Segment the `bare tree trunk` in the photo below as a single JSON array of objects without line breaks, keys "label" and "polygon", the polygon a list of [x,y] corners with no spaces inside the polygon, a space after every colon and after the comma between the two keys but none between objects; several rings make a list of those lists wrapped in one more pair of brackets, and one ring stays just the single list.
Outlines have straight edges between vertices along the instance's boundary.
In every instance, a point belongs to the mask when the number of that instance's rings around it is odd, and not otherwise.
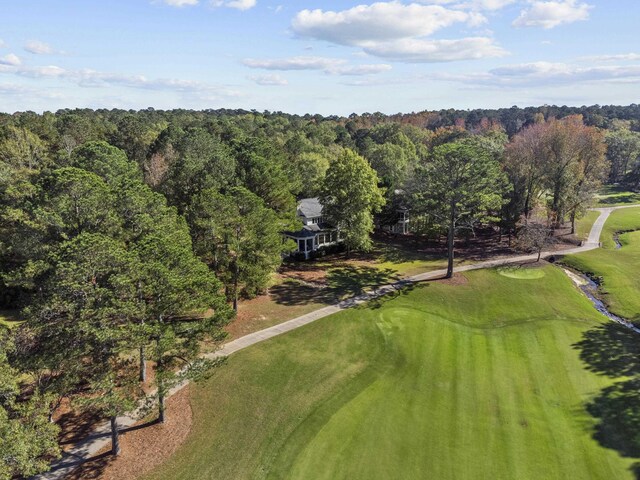
[{"label": "bare tree trunk", "polygon": [[159,423],[165,423],[165,415],[166,405],[164,387],[163,385],[159,385],[158,394],[158,419]]},{"label": "bare tree trunk", "polygon": [[140,382],[146,382],[147,378],[146,359],[146,357],[145,346],[141,346],[139,350],[140,364],[139,369],[140,367],[139,378]]},{"label": "bare tree trunk", "polygon": [[111,431],[112,449],[112,454],[115,456],[119,456],[121,451],[120,446],[119,438],[119,434],[117,422],[117,416],[110,416]]},{"label": "bare tree trunk", "polygon": [[235,263],[234,280],[233,301],[233,308],[236,313],[238,310],[238,283],[239,271],[237,257]]},{"label": "bare tree trunk", "polygon": [[541,258],[542,249],[539,249],[538,252],[537,262],[539,262]]},{"label": "bare tree trunk", "polygon": [[524,207],[525,225],[526,225],[530,216],[530,193],[528,190],[525,200]]},{"label": "bare tree trunk", "polygon": [[575,234],[576,216],[575,209],[571,214],[571,234]]},{"label": "bare tree trunk", "polygon": [[447,242],[448,257],[448,261],[446,278],[451,278],[453,275],[454,253],[454,230],[453,225],[450,225],[449,230]]},{"label": "bare tree trunk", "polygon": [[455,204],[452,200],[450,215],[448,235],[447,241],[448,261],[446,278],[450,278],[453,276],[454,254],[454,248],[455,226]]}]

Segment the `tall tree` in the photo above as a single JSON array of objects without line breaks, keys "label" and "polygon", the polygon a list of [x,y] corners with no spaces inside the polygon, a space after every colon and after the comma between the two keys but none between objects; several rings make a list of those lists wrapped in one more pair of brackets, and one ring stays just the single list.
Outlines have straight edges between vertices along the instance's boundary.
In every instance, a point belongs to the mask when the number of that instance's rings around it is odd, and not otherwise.
[{"label": "tall tree", "polygon": [[16,167],[32,169],[39,167],[47,158],[47,147],[44,141],[39,137],[28,129],[9,126],[6,131],[2,140],[0,140],[0,159],[7,163]]},{"label": "tall tree", "polygon": [[142,261],[138,273],[141,279],[137,293],[143,306],[145,323],[142,330],[151,346],[151,357],[155,362],[157,392],[160,422],[165,420],[165,399],[170,389],[182,377],[177,373],[181,366],[185,374],[196,365],[202,341],[208,338],[215,340],[223,338],[222,328],[231,317],[231,313],[221,292],[222,286],[206,265],[194,255],[188,229],[183,219],[175,215],[164,223],[166,228],[146,235],[135,244],[135,252]]},{"label": "tall tree", "polygon": [[435,148],[429,161],[418,170],[419,187],[414,193],[414,203],[417,210],[434,217],[447,230],[447,252],[448,256],[447,279],[453,275],[454,255],[454,243],[457,232],[462,228],[472,228],[475,224],[499,219],[496,215],[503,203],[503,193],[506,187],[506,178],[498,161],[486,150],[475,144],[463,140],[455,143],[445,144]]},{"label": "tall tree", "polygon": [[119,453],[116,418],[130,410],[143,392],[136,387],[137,371],[127,367],[129,353],[137,345],[136,326],[131,320],[137,316],[135,289],[138,268],[134,258],[122,242],[101,234],[82,233],[71,240],[63,243],[52,252],[51,267],[40,283],[41,289],[36,302],[26,310],[28,321],[23,327],[28,341],[24,342],[23,364],[30,367],[37,376],[47,380],[40,385],[47,386],[50,393],[60,398],[67,397],[111,417],[113,428],[113,453]]},{"label": "tall tree", "polygon": [[379,180],[377,174],[364,158],[351,150],[345,150],[342,154],[331,162],[319,197],[323,208],[323,215],[329,223],[337,227],[348,250],[369,250],[372,245],[370,236],[374,229],[373,214],[379,211],[384,204],[384,191],[378,186]]},{"label": "tall tree", "polygon": [[634,166],[636,161],[640,156],[640,133],[623,128],[611,130],[606,133],[607,157],[611,163],[611,168],[609,176],[609,181],[614,182],[624,181],[625,177]]},{"label": "tall tree", "polygon": [[6,334],[0,330],[0,480],[11,480],[17,477],[27,477],[47,471],[49,467],[49,459],[59,457],[60,450],[57,440],[59,430],[58,426],[50,422],[48,416],[48,398],[37,391],[28,398],[20,398],[20,387],[18,383],[19,372],[10,365],[7,356],[10,345]]},{"label": "tall tree", "polygon": [[544,136],[546,129],[545,125],[540,122],[523,130],[513,138],[507,146],[505,154],[505,169],[512,184],[512,191],[514,195],[512,199],[515,205],[514,226],[522,213],[527,219],[533,210],[535,202],[544,190],[546,170]]},{"label": "tall tree", "polygon": [[182,133],[171,129],[161,136],[156,143],[153,153],[163,153],[165,160],[171,161],[164,176],[160,189],[167,197],[170,203],[178,208],[179,212],[183,214],[187,211],[189,205],[195,195],[208,188],[220,189],[234,183],[234,175],[236,167],[236,162],[229,148],[219,140],[205,130],[197,128]]},{"label": "tall tree", "polygon": [[195,198],[191,209],[190,220],[195,249],[199,256],[215,271],[225,284],[226,290],[236,312],[239,293],[252,296],[264,290],[276,270],[282,262],[282,254],[290,249],[290,245],[282,242],[282,231],[292,228],[272,210],[267,207],[261,198],[242,187],[234,187],[224,195],[213,190],[206,190]]},{"label": "tall tree", "polygon": [[[573,115],[560,120],[553,119],[545,124],[545,131],[543,137],[545,155],[546,184],[551,196],[551,208],[556,218],[556,225],[561,224],[571,209],[569,199],[575,191],[575,185],[576,173],[601,177],[601,169],[596,167],[604,161],[604,146],[603,135],[594,127],[584,126],[582,115]],[[585,169],[584,167],[594,167]]]}]

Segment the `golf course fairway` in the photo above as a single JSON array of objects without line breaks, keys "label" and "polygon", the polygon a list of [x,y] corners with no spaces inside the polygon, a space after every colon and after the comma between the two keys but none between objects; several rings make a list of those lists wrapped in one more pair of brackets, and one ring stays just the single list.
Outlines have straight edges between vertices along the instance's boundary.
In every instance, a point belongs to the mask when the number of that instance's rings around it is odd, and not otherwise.
[{"label": "golf course fairway", "polygon": [[584,405],[613,380],[591,372],[581,359],[579,343],[585,333],[606,321],[578,291],[559,267],[545,266],[542,273],[511,278],[491,269],[469,272],[451,282],[430,282],[362,307],[347,310],[234,354],[207,380],[192,387],[193,431],[176,454],[147,476],[146,480],[251,479],[351,480],[394,479],[474,480],[483,479],[633,479],[633,458],[624,458],[593,438],[595,422]]}]

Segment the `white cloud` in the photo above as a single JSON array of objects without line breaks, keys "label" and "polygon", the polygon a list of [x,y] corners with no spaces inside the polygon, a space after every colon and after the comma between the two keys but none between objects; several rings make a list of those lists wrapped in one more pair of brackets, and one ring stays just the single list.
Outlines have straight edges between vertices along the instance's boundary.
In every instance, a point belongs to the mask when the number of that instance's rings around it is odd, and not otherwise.
[{"label": "white cloud", "polygon": [[337,66],[344,63],[344,60],[323,57],[303,56],[295,57],[277,59],[244,59],[243,64],[251,68],[258,68],[270,70],[280,70],[284,71],[295,70],[326,70]]},{"label": "white cloud", "polygon": [[582,60],[593,62],[599,62],[622,61],[640,61],[640,53],[628,53],[626,54],[598,55],[583,57]]},{"label": "white cloud", "polygon": [[32,105],[34,101],[43,100],[60,100],[64,98],[64,96],[58,92],[47,88],[41,89],[33,88],[18,84],[12,84],[0,83],[0,97],[6,96],[6,98],[3,102],[3,111],[7,112],[12,110],[7,106],[13,102],[16,106],[13,109],[24,108],[24,104],[28,102]]},{"label": "white cloud", "polygon": [[492,39],[484,37],[470,37],[461,39],[449,40],[403,39],[390,42],[375,43],[363,48],[366,53],[396,61],[401,61],[413,63],[425,63],[446,62],[506,56],[508,52],[494,43]]},{"label": "white cloud", "polygon": [[7,46],[6,42],[4,40],[0,39],[0,48],[6,48]]},{"label": "white cloud", "polygon": [[22,62],[20,58],[16,55],[12,53],[11,53],[1,57],[0,58],[0,65],[11,66],[18,66],[22,64]]},{"label": "white cloud", "polygon": [[587,20],[589,16],[589,11],[594,7],[585,3],[578,3],[578,0],[570,0],[548,1],[530,0],[530,7],[521,11],[520,16],[513,22],[513,26],[520,27],[541,27],[545,29],[550,29],[563,24],[574,23],[572,22]]},{"label": "white cloud", "polygon": [[349,46],[360,46],[364,43],[378,42],[431,35],[437,31],[457,23],[466,23],[472,26],[476,26],[485,22],[486,18],[479,14],[448,9],[438,5],[402,4],[394,0],[393,2],[380,2],[369,5],[361,5],[340,12],[317,10],[303,10],[294,17],[291,28],[297,35]]},{"label": "white cloud", "polygon": [[275,74],[268,74],[266,75],[262,75],[247,77],[253,81],[257,84],[263,86],[288,86],[288,81],[284,78],[279,75]]},{"label": "white cloud", "polygon": [[482,9],[489,10],[493,11],[501,9],[509,5],[513,4],[518,0],[475,0],[474,3],[477,7]]},{"label": "white cloud", "polygon": [[232,8],[243,11],[248,10],[256,6],[257,2],[256,0],[212,0],[212,5],[218,7],[225,7]]},{"label": "white cloud", "polygon": [[[442,62],[497,57],[508,54],[505,50],[495,43],[493,39],[483,36],[454,39],[431,40],[427,37],[442,29],[460,23],[472,27],[478,27],[488,20],[477,11],[466,11],[462,9],[474,5],[489,9],[510,4],[514,0],[474,0],[470,3],[460,4],[446,0],[422,0],[429,5],[415,3],[403,4],[397,1],[374,3],[370,5],[360,5],[340,12],[317,10],[303,10],[294,17],[291,28],[298,36],[331,42],[339,45],[359,47],[367,54],[395,61],[411,63]],[[452,8],[445,8],[440,4],[454,4]]]},{"label": "white cloud", "polygon": [[193,6],[198,4],[200,0],[163,0],[165,4],[176,7]]},{"label": "white cloud", "polygon": [[244,59],[243,64],[248,67],[268,70],[285,71],[307,70],[320,71],[333,75],[345,75],[350,76],[378,74],[392,69],[391,65],[379,64],[349,65],[346,60],[326,57],[304,56],[275,59]]},{"label": "white cloud", "polygon": [[86,88],[96,88],[121,87],[146,90],[176,92],[190,97],[207,98],[239,98],[240,93],[223,85],[215,85],[194,81],[178,79],[149,79],[142,75],[130,75],[96,71],[91,69],[72,70],[53,65],[45,66],[0,65],[0,74],[5,74],[37,79],[49,79],[67,81]]},{"label": "white cloud", "polygon": [[573,64],[545,62],[535,62],[523,64],[509,65],[497,68],[484,73],[460,74],[449,74],[443,73],[432,75],[433,80],[453,81],[470,85],[500,88],[511,87],[515,88],[522,87],[541,87],[547,85],[578,85],[584,83],[640,83],[640,65],[622,66],[591,66],[585,67]]},{"label": "white cloud", "polygon": [[327,71],[327,73],[340,75],[347,76],[357,76],[372,75],[381,73],[386,72],[392,70],[392,66],[385,64],[366,64],[364,65],[344,66],[336,68],[332,71]]},{"label": "white cloud", "polygon": [[24,50],[30,53],[34,54],[43,55],[59,53],[55,50],[48,44],[44,42],[36,40],[32,40],[27,42],[24,46]]},{"label": "white cloud", "polygon": [[422,4],[449,5],[456,9],[462,9],[483,10],[494,11],[499,10],[509,5],[516,3],[519,0],[470,0],[462,2],[458,0],[416,0],[417,2]]}]

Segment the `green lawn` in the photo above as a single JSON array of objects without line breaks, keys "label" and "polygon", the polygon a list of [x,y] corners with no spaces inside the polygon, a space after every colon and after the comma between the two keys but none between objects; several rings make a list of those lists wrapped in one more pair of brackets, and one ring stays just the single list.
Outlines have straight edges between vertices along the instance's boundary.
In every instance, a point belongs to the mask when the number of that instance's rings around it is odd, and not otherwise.
[{"label": "green lawn", "polygon": [[172,479],[398,479],[631,479],[633,459],[620,457],[617,452],[603,447],[593,437],[596,420],[587,413],[584,404],[612,381],[587,370],[577,345],[588,331],[596,331],[603,319],[558,268],[548,266],[534,273],[505,270],[484,270],[467,273],[463,284],[428,283],[365,307],[345,311],[233,355],[212,377],[192,389],[193,429],[185,445],[164,465],[145,478],[149,480]]},{"label": "green lawn", "polygon": [[576,234],[580,240],[586,240],[588,237],[592,227],[595,222],[599,216],[601,212],[593,211],[588,211],[585,216],[580,219],[576,221]]},{"label": "green lawn", "polygon": [[599,207],[616,206],[632,204],[640,204],[640,193],[630,191],[625,188],[614,185],[607,185],[601,190],[597,196],[598,204]]},{"label": "green lawn", "polygon": [[640,322],[640,231],[635,231],[623,234],[618,238],[623,248],[617,249],[613,238],[615,233],[622,231],[640,230],[640,208],[632,208],[614,211],[605,225],[600,239],[604,248],[566,257],[563,262],[576,269],[602,278],[601,288],[603,299],[613,313],[633,321]]}]

